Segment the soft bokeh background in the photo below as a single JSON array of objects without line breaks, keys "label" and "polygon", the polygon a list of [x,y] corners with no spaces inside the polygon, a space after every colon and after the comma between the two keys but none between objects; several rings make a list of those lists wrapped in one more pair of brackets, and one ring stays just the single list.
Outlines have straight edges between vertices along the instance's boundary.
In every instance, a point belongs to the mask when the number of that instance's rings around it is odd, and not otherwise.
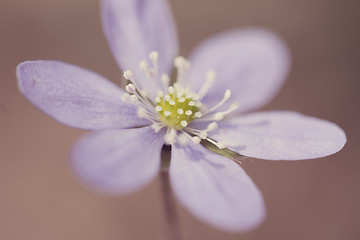
[{"label": "soft bokeh background", "polygon": [[[222,30],[250,25],[267,27],[279,33],[289,45],[293,55],[293,69],[281,93],[264,110],[294,110],[310,115],[330,120],[343,127],[348,137],[348,143],[340,153],[318,160],[291,162],[275,162],[260,160],[244,162],[243,166],[263,193],[269,215],[265,222],[255,230],[241,234],[230,234],[211,228],[195,219],[178,204],[181,227],[184,239],[244,239],[248,240],[261,239],[360,239],[360,177],[359,146],[360,136],[359,93],[360,67],[360,1],[356,0],[171,0],[178,25],[182,54],[187,55],[195,45],[205,38]],[[110,53],[100,25],[98,0],[1,0],[0,7],[0,239],[12,240],[29,239],[105,240],[134,239],[166,239],[159,179],[138,193],[123,197],[110,197],[92,192],[83,187],[72,174],[67,161],[67,154],[72,142],[85,132],[61,125],[41,112],[20,95],[16,87],[15,68],[20,61],[38,59],[58,59],[91,69],[115,81],[120,81],[121,75]]]}]

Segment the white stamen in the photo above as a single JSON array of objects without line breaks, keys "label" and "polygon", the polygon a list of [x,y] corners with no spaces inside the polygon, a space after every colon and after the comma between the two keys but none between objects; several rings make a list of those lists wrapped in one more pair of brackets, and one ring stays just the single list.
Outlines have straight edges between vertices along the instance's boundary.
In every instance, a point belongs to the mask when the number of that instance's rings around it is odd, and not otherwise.
[{"label": "white stamen", "polygon": [[130,96],[130,101],[135,104],[138,104],[139,102],[139,100],[137,96],[133,95]]},{"label": "white stamen", "polygon": [[174,104],[175,106],[175,101],[174,100],[170,100],[169,104],[173,106]]},{"label": "white stamen", "polygon": [[148,66],[146,62],[145,61],[141,61],[139,65],[139,68],[144,71],[148,72]]},{"label": "white stamen", "polygon": [[185,101],[185,98],[182,97],[177,100],[182,103],[183,102]]},{"label": "white stamen", "polygon": [[196,115],[194,116],[198,118],[202,117],[202,113],[201,112],[197,112],[193,115]]},{"label": "white stamen", "polygon": [[169,94],[173,94],[174,93],[174,89],[171,85],[169,88],[168,86],[168,92]]},{"label": "white stamen", "polygon": [[207,127],[206,132],[207,130],[207,132],[216,130],[218,128],[218,124],[215,122],[211,122]]},{"label": "white stamen", "polygon": [[179,56],[175,58],[174,62],[174,66],[179,69],[184,70],[185,70],[189,67],[189,63],[184,57],[180,56]]},{"label": "white stamen", "polygon": [[208,113],[212,112],[219,107],[229,99],[231,95],[231,91],[229,89],[225,91],[224,97],[220,102],[210,109]]},{"label": "white stamen", "polygon": [[188,110],[184,113],[188,116],[192,115],[192,111],[190,110]]},{"label": "white stamen", "polygon": [[167,94],[164,98],[165,100],[169,102],[171,99],[172,98],[168,95]]},{"label": "white stamen", "polygon": [[169,111],[165,111],[164,114],[166,117],[167,117],[171,115],[171,112]]},{"label": "white stamen", "polygon": [[140,90],[140,92],[143,98],[144,97],[145,98],[149,96],[148,92],[145,90]]},{"label": "white stamen", "polygon": [[175,129],[171,128],[165,135],[164,138],[166,144],[173,144],[175,142],[177,131]]},{"label": "white stamen", "polygon": [[191,138],[191,139],[194,144],[198,144],[202,141],[201,140],[199,137],[195,136]]},{"label": "white stamen", "polygon": [[147,113],[145,109],[141,107],[139,107],[137,111],[138,116],[144,118],[148,117],[147,116]]},{"label": "white stamen", "polygon": [[226,143],[224,142],[217,142],[209,138],[207,138],[208,141],[216,146],[220,149],[222,149],[226,148]]},{"label": "white stamen", "polygon": [[226,148],[226,143],[224,142],[219,142],[218,141],[217,146],[219,149],[223,149]]},{"label": "white stamen", "polygon": [[228,100],[231,96],[231,92],[228,88],[225,92],[224,97],[225,101]]},{"label": "white stamen", "polygon": [[160,97],[156,97],[155,100],[156,103],[160,103],[161,102],[161,98]]},{"label": "white stamen", "polygon": [[196,108],[197,107],[199,107],[203,104],[202,103],[198,101],[198,102],[195,103]]},{"label": "white stamen", "polygon": [[205,83],[204,83],[199,92],[199,94],[198,92],[200,98],[203,98],[206,94],[215,80],[216,75],[215,72],[216,71],[211,70],[212,71],[207,72],[206,79]]},{"label": "white stamen", "polygon": [[126,102],[130,102],[131,101],[130,96],[131,98],[131,95],[127,93],[124,93],[122,96],[122,101]]},{"label": "white stamen", "polygon": [[181,108],[180,107],[177,111],[177,113],[181,115],[182,114],[184,113],[183,109]]},{"label": "white stamen", "polygon": [[207,135],[207,132],[203,131],[200,131],[198,135],[201,139],[206,139]]},{"label": "white stamen", "polygon": [[153,130],[154,128],[155,133],[159,132],[162,128],[164,126],[162,126],[157,123],[153,123],[151,127],[152,127]]},{"label": "white stamen", "polygon": [[189,138],[186,134],[182,133],[178,135],[177,140],[177,141],[180,145],[185,146],[187,143]]},{"label": "white stamen", "polygon": [[188,123],[186,123],[188,122],[184,120],[182,121],[181,122],[181,126],[186,127]]},{"label": "white stamen", "polygon": [[194,101],[190,101],[188,104],[188,106],[194,106],[195,104],[195,102]]},{"label": "white stamen", "polygon": [[232,112],[238,108],[239,107],[239,103],[236,102],[232,104],[229,109],[223,112],[224,115],[228,114]]},{"label": "white stamen", "polygon": [[159,112],[163,110],[164,109],[160,106],[156,106],[155,109],[158,113]]},{"label": "white stamen", "polygon": [[133,75],[131,71],[129,70],[125,70],[127,71],[124,71],[123,75],[125,79],[129,80],[129,81],[133,82]]},{"label": "white stamen", "polygon": [[182,88],[177,84],[175,85],[174,86],[177,93],[177,98],[181,98],[184,94],[185,92],[183,88]]},{"label": "white stamen", "polygon": [[126,85],[126,91],[130,93],[135,94],[136,92],[136,88],[134,84],[130,83],[131,84]]},{"label": "white stamen", "polygon": [[167,74],[163,74],[161,77],[161,80],[165,88],[167,88],[170,82],[170,79],[168,75]]},{"label": "white stamen", "polygon": [[197,100],[201,97],[197,94],[195,93],[192,94],[192,99],[196,101]]},{"label": "white stamen", "polygon": [[152,51],[149,55],[149,59],[154,62],[156,62],[158,59],[158,55],[159,55],[157,51]]},{"label": "white stamen", "polygon": [[157,93],[158,98],[159,97],[163,97],[164,94],[163,91],[159,90]]},{"label": "white stamen", "polygon": [[189,68],[190,64],[189,63],[184,57],[179,56],[177,57],[176,57],[174,61],[174,65],[177,69],[177,83],[181,83],[182,82],[185,71]]},{"label": "white stamen", "polygon": [[222,120],[224,117],[224,113],[223,112],[219,112],[215,114],[214,117],[215,120],[218,121]]}]

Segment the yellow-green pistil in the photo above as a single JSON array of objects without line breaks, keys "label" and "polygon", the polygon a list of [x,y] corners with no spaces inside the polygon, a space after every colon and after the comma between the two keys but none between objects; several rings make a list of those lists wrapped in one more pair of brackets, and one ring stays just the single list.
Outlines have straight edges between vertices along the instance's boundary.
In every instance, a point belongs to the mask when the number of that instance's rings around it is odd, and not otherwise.
[{"label": "yellow-green pistil", "polygon": [[155,109],[158,113],[160,121],[165,125],[176,130],[180,130],[187,126],[190,122],[197,118],[201,117],[202,114],[200,113],[199,108],[201,104],[195,100],[196,96],[188,92],[181,91],[177,91],[177,88],[169,87],[169,93],[164,96],[158,96],[155,100],[156,104]]}]

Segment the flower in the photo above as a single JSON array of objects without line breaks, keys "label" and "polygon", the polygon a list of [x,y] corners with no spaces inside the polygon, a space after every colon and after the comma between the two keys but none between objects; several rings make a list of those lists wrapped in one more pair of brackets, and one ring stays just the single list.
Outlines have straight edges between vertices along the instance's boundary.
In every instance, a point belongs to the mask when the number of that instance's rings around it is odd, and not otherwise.
[{"label": "flower", "polygon": [[[126,193],[134,191],[144,186],[156,176],[160,168],[161,149],[164,143],[172,146],[169,172],[172,187],[177,198],[190,212],[203,221],[222,229],[235,232],[249,229],[258,225],[265,217],[265,208],[260,191],[237,163],[230,158],[240,155],[271,160],[296,160],[322,157],[339,151],[346,142],[345,134],[338,126],[330,122],[287,111],[247,113],[266,104],[279,89],[287,75],[289,67],[289,54],[283,42],[273,33],[260,29],[245,29],[226,32],[205,41],[193,53],[188,60],[178,56],[178,43],[173,19],[165,0],[102,0],[103,26],[112,51],[119,66],[125,70],[124,77],[130,81],[125,92],[114,84],[93,72],[73,65],[57,61],[30,61],[21,63],[17,69],[18,85],[20,90],[32,103],[55,119],[69,126],[95,131],[77,141],[72,150],[70,158],[74,169],[81,179],[94,188],[109,192]],[[171,70],[174,64],[176,71],[176,82],[172,85]]]}]

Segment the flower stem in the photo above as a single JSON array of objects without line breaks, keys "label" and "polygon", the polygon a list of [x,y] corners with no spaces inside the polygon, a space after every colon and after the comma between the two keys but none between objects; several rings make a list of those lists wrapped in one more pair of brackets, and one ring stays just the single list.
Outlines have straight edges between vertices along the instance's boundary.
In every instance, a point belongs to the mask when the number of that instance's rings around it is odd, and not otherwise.
[{"label": "flower stem", "polygon": [[173,240],[181,240],[181,236],[179,226],[175,203],[172,197],[171,190],[168,168],[161,168],[160,174],[161,188],[162,195],[164,204],[165,219],[168,227],[167,232],[168,238],[166,239]]}]

